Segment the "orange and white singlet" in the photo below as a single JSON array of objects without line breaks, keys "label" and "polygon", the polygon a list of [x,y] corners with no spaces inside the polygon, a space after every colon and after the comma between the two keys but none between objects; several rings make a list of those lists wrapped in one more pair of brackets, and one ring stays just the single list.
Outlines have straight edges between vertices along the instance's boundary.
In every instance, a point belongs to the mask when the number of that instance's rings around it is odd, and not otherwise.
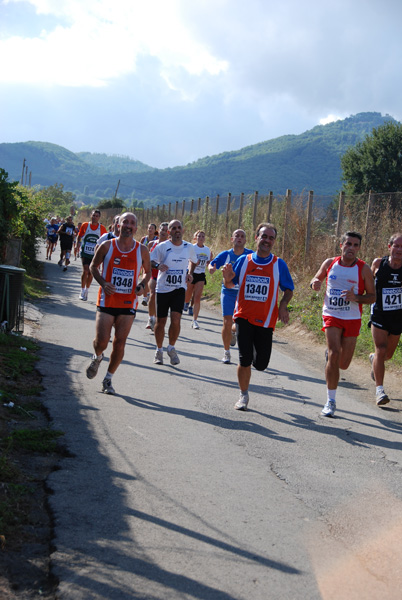
[{"label": "orange and white singlet", "polygon": [[335,258],[329,267],[327,272],[326,293],[324,299],[322,316],[330,316],[346,320],[351,320],[360,319],[362,314],[362,304],[345,300],[341,295],[343,290],[353,290],[356,295],[362,295],[365,289],[364,282],[362,275],[362,270],[365,262],[359,258],[352,266],[344,266],[340,264],[341,256]]},{"label": "orange and white singlet", "polygon": [[116,292],[110,296],[106,295],[103,289],[99,287],[97,305],[101,307],[116,308],[131,308],[136,309],[138,305],[138,297],[135,292],[142,263],[141,244],[135,240],[132,250],[123,253],[119,248],[117,238],[110,240],[110,246],[103,262],[103,269],[102,274],[105,280],[112,283],[116,288]]},{"label": "orange and white singlet", "polygon": [[259,264],[253,261],[253,254],[248,254],[245,258],[242,264],[241,270],[238,276],[239,280],[239,290],[236,302],[234,314],[234,319],[239,318],[245,319],[254,325],[274,329],[278,318],[278,298],[280,283],[280,271],[278,257],[271,253],[269,262]]}]

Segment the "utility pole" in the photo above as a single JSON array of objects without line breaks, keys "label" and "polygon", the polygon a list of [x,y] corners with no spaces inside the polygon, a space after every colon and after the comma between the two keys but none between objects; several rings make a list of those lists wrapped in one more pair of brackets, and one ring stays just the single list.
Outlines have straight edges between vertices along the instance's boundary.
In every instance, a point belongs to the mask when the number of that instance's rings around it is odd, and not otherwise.
[{"label": "utility pole", "polygon": [[23,159],[22,172],[20,184],[23,185],[24,178],[25,164],[26,160],[25,158]]},{"label": "utility pole", "polygon": [[115,199],[117,198],[117,194],[119,187],[120,183],[120,179],[119,178],[118,182],[114,196],[114,200]]}]

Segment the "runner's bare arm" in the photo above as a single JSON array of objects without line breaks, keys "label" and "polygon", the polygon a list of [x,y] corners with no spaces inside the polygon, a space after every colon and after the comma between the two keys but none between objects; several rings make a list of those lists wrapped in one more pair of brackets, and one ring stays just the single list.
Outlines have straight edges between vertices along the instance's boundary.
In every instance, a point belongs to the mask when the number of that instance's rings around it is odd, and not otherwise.
[{"label": "runner's bare arm", "polygon": [[150,253],[148,249],[145,245],[141,245],[142,266],[143,274],[143,278],[138,284],[135,291],[137,295],[143,295],[144,289],[149,281],[151,277],[151,264]]},{"label": "runner's bare arm", "polygon": [[226,288],[230,289],[234,287],[234,285],[232,281],[235,276],[232,265],[229,262],[222,267],[222,273],[224,284]]},{"label": "runner's bare arm", "polygon": [[371,266],[371,270],[373,274],[374,278],[380,266],[381,262],[381,258],[377,258],[375,259],[374,259]]},{"label": "runner's bare arm", "polygon": [[362,277],[364,281],[365,293],[363,294],[354,294],[354,286],[349,290],[344,290],[341,295],[344,298],[349,301],[356,302],[362,304],[371,304],[375,302],[376,296],[374,279],[373,274],[369,266],[365,264],[362,270]]},{"label": "runner's bare arm", "polygon": [[279,320],[283,322],[284,324],[288,324],[289,320],[289,316],[288,305],[290,301],[293,296],[293,290],[287,289],[286,289],[283,294],[282,298],[279,304],[279,308],[278,315]]},{"label": "runner's bare arm", "polygon": [[327,258],[322,264],[310,283],[310,286],[314,291],[319,292],[321,288],[322,283],[326,277],[329,267],[334,259],[332,258]]}]

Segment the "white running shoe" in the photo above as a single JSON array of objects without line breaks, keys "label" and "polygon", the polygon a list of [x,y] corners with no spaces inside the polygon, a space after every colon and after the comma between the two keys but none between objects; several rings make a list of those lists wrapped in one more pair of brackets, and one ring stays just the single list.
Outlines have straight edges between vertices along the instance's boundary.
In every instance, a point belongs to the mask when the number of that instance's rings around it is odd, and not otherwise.
[{"label": "white running shoe", "polygon": [[115,394],[115,391],[112,385],[112,380],[110,379],[104,378],[102,384],[102,392],[106,394],[113,395]]},{"label": "white running shoe", "polygon": [[236,345],[237,338],[236,335],[236,331],[232,330],[231,330],[231,335],[230,346],[232,346],[232,347]]},{"label": "white running shoe", "polygon": [[100,364],[103,359],[104,356],[102,352],[102,355],[98,358],[94,355],[92,359],[86,370],[86,374],[88,379],[93,379],[97,374],[99,367]]},{"label": "white running shoe", "polygon": [[152,317],[149,317],[148,320],[146,327],[146,329],[151,329],[152,331]]},{"label": "white running shoe", "polygon": [[84,292],[84,295],[83,300],[86,301],[88,300],[88,288],[86,288]]},{"label": "white running shoe", "polygon": [[330,417],[334,416],[334,415],[336,408],[336,402],[333,400],[328,400],[321,412],[322,417],[323,416]]},{"label": "white running shoe", "polygon": [[154,317],[151,317],[151,331],[154,332],[154,330],[156,322],[156,317],[152,316]]},{"label": "white running shoe", "polygon": [[155,353],[154,362],[153,360],[154,364],[158,364],[162,365],[163,363],[163,350],[161,350],[157,349]]},{"label": "white running shoe", "polygon": [[376,402],[377,406],[381,406],[386,404],[390,402],[390,400],[388,396],[384,391],[381,391],[376,393]]},{"label": "white running shoe", "polygon": [[171,365],[176,365],[180,364],[180,360],[175,349],[176,348],[171,348],[171,350],[167,350],[167,353],[170,358],[170,361]]},{"label": "white running shoe", "polygon": [[231,360],[230,350],[225,350],[224,353],[224,355],[222,359],[222,363],[225,364],[230,364]]},{"label": "white running shoe", "polygon": [[85,296],[84,292],[81,291],[80,296],[79,294],[79,299],[82,300],[86,299],[85,298],[84,296]]},{"label": "white running shoe", "polygon": [[199,325],[197,321],[198,320],[194,320],[192,323],[192,328],[195,329],[200,329]]},{"label": "white running shoe", "polygon": [[244,392],[246,393],[240,393],[240,395],[239,399],[234,406],[235,409],[238,410],[246,411],[248,406],[249,398],[248,392]]}]

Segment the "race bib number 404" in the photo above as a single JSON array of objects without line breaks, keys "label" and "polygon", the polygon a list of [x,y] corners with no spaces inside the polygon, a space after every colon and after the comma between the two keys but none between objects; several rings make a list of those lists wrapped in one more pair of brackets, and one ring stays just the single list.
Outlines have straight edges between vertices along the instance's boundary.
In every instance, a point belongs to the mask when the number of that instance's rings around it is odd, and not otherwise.
[{"label": "race bib number 404", "polygon": [[270,279],[269,277],[246,275],[245,289],[244,294],[245,300],[249,300],[257,302],[263,302],[267,301]]},{"label": "race bib number 404", "polygon": [[174,288],[179,287],[181,287],[183,282],[183,271],[181,270],[175,270],[169,269],[166,273],[166,277],[165,282],[166,286]]},{"label": "race bib number 404", "polygon": [[134,270],[131,270],[122,269],[114,267],[112,273],[112,283],[116,288],[116,293],[125,294],[130,294],[133,289]]},{"label": "race bib number 404", "polygon": [[383,288],[382,293],[382,298],[383,310],[385,311],[398,310],[402,309],[402,287],[394,288]]}]

